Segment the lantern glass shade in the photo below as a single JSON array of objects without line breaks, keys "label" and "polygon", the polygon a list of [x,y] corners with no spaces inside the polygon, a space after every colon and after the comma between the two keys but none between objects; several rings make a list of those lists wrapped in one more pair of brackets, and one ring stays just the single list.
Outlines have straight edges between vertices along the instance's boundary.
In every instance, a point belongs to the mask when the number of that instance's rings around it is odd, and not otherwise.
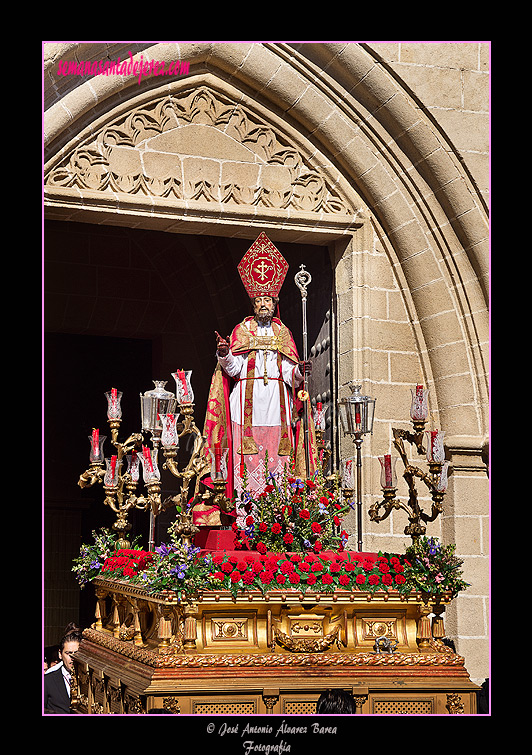
[{"label": "lantern glass shade", "polygon": [[378,456],[381,467],[380,485],[384,489],[397,488],[397,477],[395,469],[397,458],[390,455],[385,455],[379,458]]},{"label": "lantern glass shade", "polygon": [[341,460],[340,470],[341,478],[341,487],[347,489],[354,490],[356,485],[356,461],[352,458]]},{"label": "lantern glass shade", "polygon": [[445,461],[442,466],[442,469],[437,483],[436,488],[438,492],[446,492],[448,485],[448,474],[449,462]]},{"label": "lantern glass shade", "polygon": [[445,459],[444,439],[445,431],[437,430],[433,430],[429,431],[425,431],[427,451],[426,452],[426,457],[428,462],[432,462],[443,463]]},{"label": "lantern glass shade", "polygon": [[174,448],[179,446],[179,439],[176,424],[178,418],[177,414],[170,413],[168,414],[161,414],[158,416],[162,426],[161,443],[164,448]]},{"label": "lantern glass shade", "polygon": [[151,450],[147,447],[143,446],[143,451],[141,459],[143,470],[143,479],[145,483],[148,483],[160,480],[160,474],[157,463],[157,449]]},{"label": "lantern glass shade", "polygon": [[122,419],[121,400],[123,393],[113,388],[109,391],[105,393],[106,398],[108,403],[107,413],[107,417],[109,420],[118,419]]},{"label": "lantern glass shade", "polygon": [[412,400],[411,401],[410,416],[412,420],[421,421],[426,420],[428,416],[428,398],[429,390],[418,384],[415,388],[411,389]]},{"label": "lantern glass shade", "polygon": [[127,473],[129,473],[131,477],[132,482],[136,483],[139,481],[140,465],[140,457],[135,451],[130,454],[126,456],[127,464]]},{"label": "lantern glass shade", "polygon": [[141,415],[142,429],[148,431],[160,430],[162,426],[159,417],[164,414],[171,413],[175,410],[176,404],[176,399],[174,394],[169,391],[165,390],[166,381],[154,381],[155,388],[140,395],[141,405]]},{"label": "lantern glass shade", "polygon": [[326,422],[325,418],[327,407],[324,407],[322,403],[319,401],[313,411],[313,419],[316,429],[321,431],[325,431],[326,427]]},{"label": "lantern glass shade", "polygon": [[227,467],[228,448],[223,448],[225,449],[213,450],[209,451],[211,462],[211,480],[222,480],[227,481],[228,474]]},{"label": "lantern glass shade", "polygon": [[107,436],[103,436],[99,434],[97,430],[93,430],[93,434],[90,436],[88,436],[90,444],[90,453],[89,457],[91,463],[104,463],[103,446],[104,442]]},{"label": "lantern glass shade", "polygon": [[172,373],[176,383],[176,391],[177,401],[179,405],[186,404],[190,404],[194,402],[194,394],[192,389],[191,380],[192,371],[178,370],[174,373]]},{"label": "lantern glass shade", "polygon": [[338,401],[340,420],[344,434],[351,435],[372,433],[374,416],[375,400],[360,393],[361,385],[351,386],[353,391],[351,396]]},{"label": "lantern glass shade", "polygon": [[119,479],[120,468],[122,464],[122,460],[118,461],[116,456],[112,456],[111,458],[105,458],[106,469],[103,482],[104,486],[111,487],[117,487]]}]

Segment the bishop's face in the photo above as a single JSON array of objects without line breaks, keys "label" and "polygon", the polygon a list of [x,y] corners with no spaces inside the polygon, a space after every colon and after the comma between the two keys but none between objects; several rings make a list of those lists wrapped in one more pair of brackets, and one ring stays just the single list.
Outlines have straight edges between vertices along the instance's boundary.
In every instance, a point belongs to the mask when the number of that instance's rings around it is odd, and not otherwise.
[{"label": "bishop's face", "polygon": [[274,299],[269,296],[262,296],[253,298],[253,311],[257,322],[262,323],[269,322],[272,318],[274,313],[275,305]]}]

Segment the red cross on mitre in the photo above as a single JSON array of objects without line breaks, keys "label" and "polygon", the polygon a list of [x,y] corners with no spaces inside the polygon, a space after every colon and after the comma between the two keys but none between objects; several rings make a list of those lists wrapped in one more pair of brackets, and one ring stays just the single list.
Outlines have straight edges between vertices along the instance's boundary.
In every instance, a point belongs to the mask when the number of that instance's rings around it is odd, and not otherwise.
[{"label": "red cross on mitre", "polygon": [[238,266],[238,271],[248,295],[252,298],[259,296],[267,296],[278,297],[288,269],[288,263],[263,231],[245,254]]}]

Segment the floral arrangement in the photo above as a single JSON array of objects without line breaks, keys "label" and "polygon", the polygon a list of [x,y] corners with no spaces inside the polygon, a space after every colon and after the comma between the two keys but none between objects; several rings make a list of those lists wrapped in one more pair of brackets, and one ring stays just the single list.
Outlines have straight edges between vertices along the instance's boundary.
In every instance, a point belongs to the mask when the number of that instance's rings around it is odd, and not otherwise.
[{"label": "floral arrangement", "polygon": [[439,543],[437,538],[430,538],[424,537],[419,539],[406,550],[406,556],[409,561],[409,565],[405,571],[405,575],[412,588],[435,595],[450,592],[454,596],[470,585],[463,580],[461,567],[464,561],[455,556],[456,545],[452,544],[445,546]]},{"label": "floral arrangement", "polygon": [[449,591],[452,597],[469,585],[461,577],[462,561],[454,555],[455,545],[441,546],[435,538],[421,538],[402,555],[383,553],[377,555],[351,552],[338,553],[322,550],[318,553],[281,552],[218,552],[201,555],[199,547],[183,544],[170,533],[170,543],[158,545],[153,553],[137,549],[114,551],[114,536],[105,530],[100,534],[93,533],[96,543],[92,546],[83,546],[73,569],[76,573],[81,586],[98,576],[116,579],[139,585],[152,594],[168,590],[185,595],[194,595],[203,589],[228,590],[234,595],[243,590],[258,590],[263,593],[273,590],[287,589],[302,592],[330,592],[342,590],[372,593],[382,590],[406,594],[413,591],[437,595]]},{"label": "floral arrangement", "polygon": [[246,481],[244,477],[240,506],[246,516],[244,528],[233,525],[237,549],[257,551],[261,554],[272,552],[318,553],[325,550],[343,551],[348,538],[347,533],[341,529],[341,517],[351,508],[350,504],[341,503],[337,482],[333,491],[319,469],[312,478],[305,480],[290,475],[287,470],[277,476],[268,473],[266,459],[266,478],[268,482],[263,492],[255,497],[245,490]]},{"label": "floral arrangement", "polygon": [[239,556],[232,554],[222,553],[214,555],[212,559],[213,570],[212,581],[217,588],[230,590],[234,594],[240,590],[257,589],[263,592],[270,590],[287,589],[295,589],[304,592],[331,592],[337,590],[359,590],[372,593],[378,590],[395,590],[402,593],[410,591],[410,587],[404,574],[407,562],[399,556],[386,554],[371,557],[367,554],[349,553],[346,558],[338,558],[332,553],[317,555],[310,553],[303,555],[299,553],[275,553],[271,552],[257,557],[250,553],[245,553]]},{"label": "floral arrangement", "polygon": [[92,531],[94,542],[88,545],[84,544],[81,546],[79,558],[74,559],[72,571],[75,572],[77,580],[82,588],[100,574],[106,560],[114,555],[116,551],[116,540],[118,535],[103,527],[99,532]]}]

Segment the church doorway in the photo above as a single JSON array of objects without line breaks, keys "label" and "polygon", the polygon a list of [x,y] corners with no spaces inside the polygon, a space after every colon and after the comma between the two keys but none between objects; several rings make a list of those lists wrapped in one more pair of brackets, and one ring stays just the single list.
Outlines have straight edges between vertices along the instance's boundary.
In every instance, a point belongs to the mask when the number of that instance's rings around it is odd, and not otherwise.
[{"label": "church doorway", "polygon": [[[167,389],[175,390],[171,373],[178,369],[191,369],[195,396],[195,420],[202,430],[207,397],[215,360],[215,330],[226,336],[251,310],[236,267],[255,238],[232,238],[204,235],[181,235],[138,228],[46,221],[44,232],[44,366],[45,382],[44,519],[49,531],[57,529],[61,511],[76,512],[76,526],[62,538],[53,538],[53,548],[66,551],[66,559],[90,538],[91,529],[112,524],[112,512],[104,510],[102,491],[78,488],[77,480],[88,464],[88,437],[95,426],[107,435],[105,391],[113,387],[123,391],[123,423],[118,440],[140,430],[140,393],[153,387],[153,380],[167,380]],[[327,246],[278,242],[272,238],[290,266],[280,294],[280,317],[291,330],[302,355],[301,296],[293,277],[303,263],[313,278],[308,290],[308,348],[314,363],[310,395],[329,406],[326,439],[336,445],[330,422],[335,395],[334,374],[334,274]],[[175,513],[170,510],[158,517],[155,542],[162,542]],[[65,556],[50,553],[45,541],[45,562],[51,566],[50,585],[60,576],[53,574],[54,562],[62,569]],[[147,516],[140,513],[130,520],[147,545]],[[163,499],[176,493],[178,481],[166,472],[163,478]],[[80,619],[93,620],[84,614],[92,602],[83,596]],[[51,616],[45,622],[59,628],[64,619]],[[72,596],[78,594],[72,576]]]}]

